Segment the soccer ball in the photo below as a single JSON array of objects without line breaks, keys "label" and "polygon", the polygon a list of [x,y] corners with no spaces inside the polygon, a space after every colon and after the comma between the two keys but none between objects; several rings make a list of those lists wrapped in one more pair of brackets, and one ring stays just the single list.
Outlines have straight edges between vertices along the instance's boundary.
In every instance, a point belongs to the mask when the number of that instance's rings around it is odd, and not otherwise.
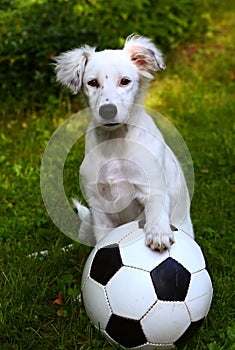
[{"label": "soccer ball", "polygon": [[97,244],[90,254],[85,265],[82,278],[82,297],[87,315],[97,329],[101,331],[109,341],[122,348],[149,350],[154,349],[164,350],[169,349],[174,349],[180,345],[198,329],[202,323],[209,310],[212,298],[212,285],[210,277],[206,269],[204,258],[200,248],[194,240],[185,233],[179,230],[175,232],[175,242],[170,249],[161,253],[153,251],[145,245],[145,234],[136,221],[119,227],[113,230]]}]

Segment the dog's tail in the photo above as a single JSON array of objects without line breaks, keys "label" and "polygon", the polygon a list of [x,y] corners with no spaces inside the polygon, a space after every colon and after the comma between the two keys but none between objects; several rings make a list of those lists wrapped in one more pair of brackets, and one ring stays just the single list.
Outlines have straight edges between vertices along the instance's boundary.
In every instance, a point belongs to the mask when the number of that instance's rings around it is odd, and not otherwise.
[{"label": "dog's tail", "polygon": [[77,210],[78,215],[81,220],[82,221],[86,221],[87,223],[91,223],[91,217],[90,210],[86,207],[81,204],[77,199],[73,198],[72,199],[73,203],[75,207]]},{"label": "dog's tail", "polygon": [[82,205],[79,201],[73,198],[72,199],[73,203],[75,207],[77,210],[78,216],[81,221],[81,225],[80,226],[78,236],[78,240],[82,243],[91,246],[95,246],[96,242],[94,234],[91,216],[90,210],[86,207]]}]

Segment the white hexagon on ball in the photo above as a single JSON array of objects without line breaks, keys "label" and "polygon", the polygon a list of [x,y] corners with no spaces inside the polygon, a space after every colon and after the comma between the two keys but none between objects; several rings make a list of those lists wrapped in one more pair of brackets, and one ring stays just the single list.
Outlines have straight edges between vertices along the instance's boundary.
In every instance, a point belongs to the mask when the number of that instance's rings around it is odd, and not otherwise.
[{"label": "white hexagon on ball", "polygon": [[179,230],[174,233],[175,242],[172,246],[170,250],[170,256],[183,264],[184,267],[191,273],[193,273],[201,270],[205,268],[205,261],[200,247],[199,246],[192,237],[191,237],[182,231]]},{"label": "white hexagon on ball", "polygon": [[170,302],[158,301],[154,306],[144,317],[141,321],[141,324],[146,335],[148,340],[153,343],[173,343],[186,331],[189,326],[191,322],[187,309],[186,305],[182,302]]},{"label": "white hexagon on ball", "polygon": [[154,303],[157,299],[156,295],[150,276],[147,272],[142,270],[124,266],[111,279],[106,286],[106,290],[107,294],[113,313],[121,316],[138,320],[145,314]]},{"label": "white hexagon on ball", "polygon": [[82,293],[84,305],[85,305],[86,312],[88,316],[94,325],[98,328],[104,329],[105,328],[110,317],[112,312],[109,306],[108,300],[105,293],[105,289],[99,284],[94,281],[90,278],[88,278],[85,283],[83,287],[83,293]]},{"label": "white hexagon on ball", "polygon": [[[150,250],[145,244],[145,234],[142,229],[135,228],[137,229],[124,237],[119,243],[121,255],[124,265],[131,266],[141,269],[151,272],[150,271],[156,267],[156,260],[159,264],[169,256],[169,251],[167,250],[161,253],[154,251]],[[145,256],[148,256],[148,259],[144,259]],[[140,259],[140,256],[143,256],[143,259]]]},{"label": "white hexagon on ball", "polygon": [[[185,301],[189,310],[191,318],[193,322],[200,320],[208,314],[212,298],[212,283],[208,273],[205,269],[199,272],[192,274],[188,292]],[[194,287],[197,286],[197,288]]]}]

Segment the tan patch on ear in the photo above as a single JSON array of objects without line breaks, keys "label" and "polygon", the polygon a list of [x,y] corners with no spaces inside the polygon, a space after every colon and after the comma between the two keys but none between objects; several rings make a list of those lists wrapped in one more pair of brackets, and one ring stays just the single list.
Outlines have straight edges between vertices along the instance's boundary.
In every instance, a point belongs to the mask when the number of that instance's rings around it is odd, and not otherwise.
[{"label": "tan patch on ear", "polygon": [[140,68],[145,68],[147,66],[147,62],[146,58],[143,54],[138,53],[134,54],[132,57],[131,55],[131,60],[135,62],[136,65]]},{"label": "tan patch on ear", "polygon": [[131,51],[130,52],[131,59],[140,70],[142,69],[147,70],[156,70],[156,61],[154,57],[154,54],[152,50],[148,49],[138,46],[133,46]]}]

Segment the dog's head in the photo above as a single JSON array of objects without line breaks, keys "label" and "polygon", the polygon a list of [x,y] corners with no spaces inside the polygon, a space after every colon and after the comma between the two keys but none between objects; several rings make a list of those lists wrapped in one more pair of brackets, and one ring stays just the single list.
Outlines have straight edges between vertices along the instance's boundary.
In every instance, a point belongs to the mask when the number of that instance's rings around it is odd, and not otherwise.
[{"label": "dog's head", "polygon": [[84,46],[62,54],[56,58],[56,65],[57,81],[68,87],[73,94],[77,94],[82,87],[89,101],[89,105],[92,109],[93,119],[95,125],[101,125],[107,128],[113,128],[126,122],[134,103],[142,103],[141,96],[147,81],[151,80],[153,76],[151,73],[165,68],[161,52],[159,51],[149,39],[142,37],[133,35],[128,37],[122,50],[107,50],[96,52],[94,47]]}]

